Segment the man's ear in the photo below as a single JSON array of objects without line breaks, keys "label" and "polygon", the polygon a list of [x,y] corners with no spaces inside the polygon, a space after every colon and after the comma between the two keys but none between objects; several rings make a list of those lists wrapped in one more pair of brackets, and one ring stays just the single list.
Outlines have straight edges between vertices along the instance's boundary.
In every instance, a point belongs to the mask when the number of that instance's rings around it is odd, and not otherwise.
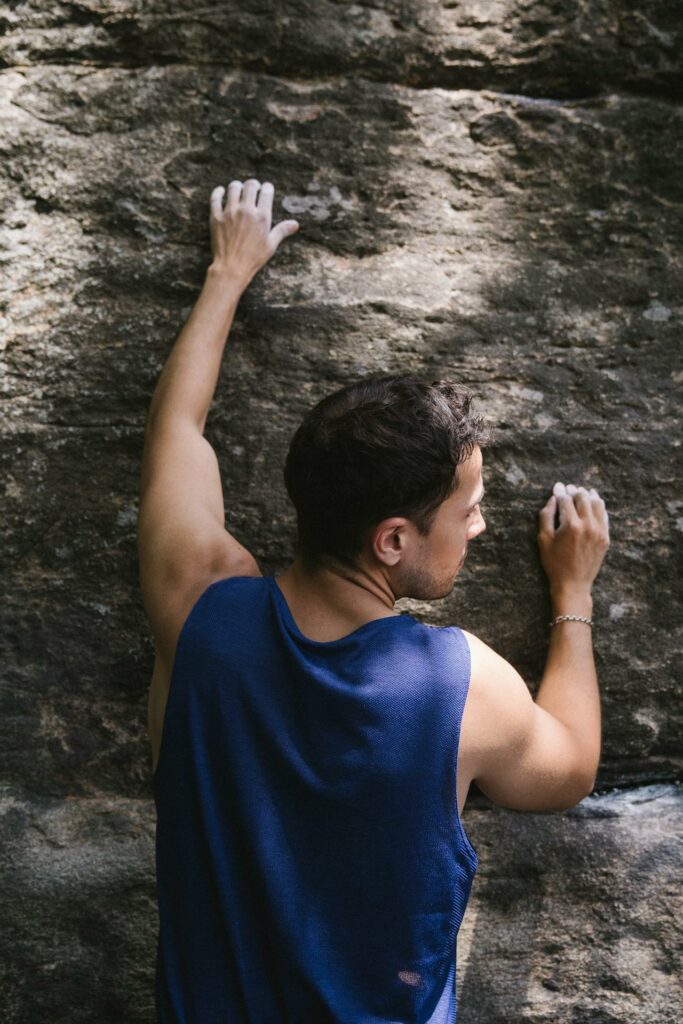
[{"label": "man's ear", "polygon": [[371,544],[374,556],[380,561],[391,567],[397,564],[406,549],[408,521],[405,517],[392,517],[382,521],[373,529],[371,537]]}]

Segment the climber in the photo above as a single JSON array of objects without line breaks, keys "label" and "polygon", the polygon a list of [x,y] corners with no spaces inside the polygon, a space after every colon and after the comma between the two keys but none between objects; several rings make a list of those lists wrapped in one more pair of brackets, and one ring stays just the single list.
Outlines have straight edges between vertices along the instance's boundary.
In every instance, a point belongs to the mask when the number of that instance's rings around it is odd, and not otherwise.
[{"label": "climber", "polygon": [[464,385],[448,379],[426,381],[410,374],[361,378],[325,396],[307,412],[292,437],[284,468],[285,485],[297,515],[297,556],[282,574],[263,574],[254,556],[227,531],[218,458],[203,433],[239,297],[299,223],[288,219],[271,228],[274,184],[235,180],[211,193],[209,223],[213,256],[199,298],[165,364],[150,404],[142,463],[138,539],[141,590],[156,646],[149,702],[152,778],[157,815],[156,857],[159,924],[155,990],[158,1021],[322,1024],[455,1019],[455,943],[480,858],[463,827],[462,812],[471,782],[496,805],[523,811],[561,811],[577,804],[594,788],[601,746],[600,700],[592,645],[592,586],[610,543],[606,504],[595,489],[557,482],[539,513],[537,540],[549,587],[552,618],[546,667],[534,698],[517,670],[474,634],[455,625],[436,627],[394,607],[398,599],[437,600],[451,594],[475,539],[484,532],[484,451],[493,438]]}]

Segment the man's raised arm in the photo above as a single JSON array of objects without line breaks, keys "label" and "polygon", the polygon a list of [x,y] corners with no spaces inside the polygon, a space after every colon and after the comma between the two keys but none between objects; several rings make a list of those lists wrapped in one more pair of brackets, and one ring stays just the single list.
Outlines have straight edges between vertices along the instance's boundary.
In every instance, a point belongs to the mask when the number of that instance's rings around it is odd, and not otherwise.
[{"label": "man's raised arm", "polygon": [[275,253],[281,241],[299,228],[296,221],[284,221],[271,228],[274,185],[253,180],[230,182],[225,209],[222,205],[225,190],[221,185],[213,190],[210,201],[211,263],[198,299],[167,360],[153,394],[146,425],[141,474],[138,537],[140,579],[144,603],[155,637],[161,641],[177,632],[177,604],[188,591],[207,585],[212,578],[237,574],[256,575],[260,572],[253,557],[225,528],[223,496],[217,455],[203,434],[219,375],[224,348],[240,297],[255,275]]}]

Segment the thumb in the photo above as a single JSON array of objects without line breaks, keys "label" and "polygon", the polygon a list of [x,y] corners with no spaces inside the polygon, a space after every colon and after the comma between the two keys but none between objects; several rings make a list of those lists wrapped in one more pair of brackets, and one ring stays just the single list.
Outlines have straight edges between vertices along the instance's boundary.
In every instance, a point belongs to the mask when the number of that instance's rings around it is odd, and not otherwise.
[{"label": "thumb", "polygon": [[296,220],[285,220],[273,227],[270,233],[270,242],[276,249],[284,238],[297,232],[300,226]]}]

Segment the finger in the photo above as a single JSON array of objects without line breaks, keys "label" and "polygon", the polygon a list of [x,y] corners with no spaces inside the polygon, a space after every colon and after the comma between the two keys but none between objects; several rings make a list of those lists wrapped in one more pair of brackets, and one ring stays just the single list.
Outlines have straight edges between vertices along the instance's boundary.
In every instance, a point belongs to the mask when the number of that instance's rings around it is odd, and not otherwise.
[{"label": "finger", "polygon": [[595,489],[591,488],[589,492],[592,508],[595,519],[605,527],[608,539],[609,539],[609,517],[604,500]]},{"label": "finger", "polygon": [[592,509],[590,500],[587,489],[584,487],[577,487],[573,496],[574,503],[579,515],[583,518],[587,518],[592,517]]},{"label": "finger", "polygon": [[255,205],[256,196],[260,186],[260,182],[254,178],[250,178],[245,181],[243,189],[242,198],[245,205]]},{"label": "finger", "polygon": [[547,533],[552,535],[555,531],[554,523],[557,506],[557,498],[553,493],[546,503],[541,509],[539,513],[539,532]]},{"label": "finger", "polygon": [[587,491],[587,496],[590,503],[590,510],[596,522],[601,523],[605,521],[606,513],[605,502],[595,488],[589,488]]},{"label": "finger", "polygon": [[589,498],[591,502],[594,513],[599,516],[606,510],[605,502],[595,488],[590,488],[588,491]]},{"label": "finger", "polygon": [[228,191],[227,208],[231,214],[235,214],[240,201],[242,190],[242,182],[239,180],[232,180],[228,186]]},{"label": "finger", "polygon": [[553,492],[557,499],[559,511],[559,529],[569,523],[576,521],[578,516],[573,499],[567,492],[566,486],[562,482],[557,482],[553,488]]},{"label": "finger", "polygon": [[300,226],[296,220],[285,220],[273,227],[269,235],[269,239],[275,250],[284,238],[297,232]]},{"label": "finger", "polygon": [[217,186],[212,191],[210,199],[210,207],[212,215],[218,219],[221,218],[223,208],[222,203],[225,192],[225,188],[222,186]]},{"label": "finger", "polygon": [[268,215],[269,219],[272,217],[272,210],[274,191],[274,185],[269,181],[262,183],[257,203],[258,209]]}]

